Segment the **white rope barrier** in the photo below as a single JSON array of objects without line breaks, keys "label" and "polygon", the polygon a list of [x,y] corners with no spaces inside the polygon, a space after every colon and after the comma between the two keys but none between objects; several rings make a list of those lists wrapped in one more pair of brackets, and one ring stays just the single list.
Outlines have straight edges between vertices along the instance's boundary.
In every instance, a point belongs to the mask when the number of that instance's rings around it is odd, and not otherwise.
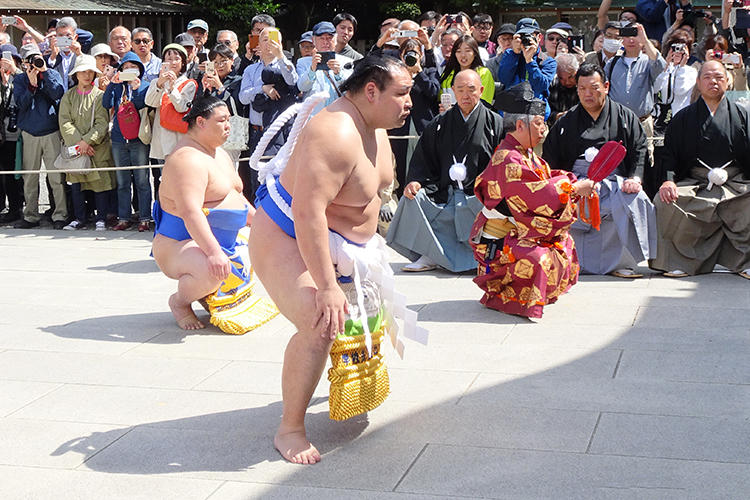
[{"label": "white rope barrier", "polygon": [[[22,170],[0,171],[0,175],[31,175],[45,173],[86,173],[94,171],[100,172],[113,171],[138,170],[153,168],[163,168],[164,164],[158,165],[144,165],[134,166],[112,167],[93,168],[81,169],[57,169],[35,170]],[[388,136],[389,139],[404,140],[415,139],[419,139],[420,136]],[[274,159],[274,155],[260,157],[259,160],[264,161]],[[237,162],[247,162],[251,159],[247,157],[241,158]]]}]

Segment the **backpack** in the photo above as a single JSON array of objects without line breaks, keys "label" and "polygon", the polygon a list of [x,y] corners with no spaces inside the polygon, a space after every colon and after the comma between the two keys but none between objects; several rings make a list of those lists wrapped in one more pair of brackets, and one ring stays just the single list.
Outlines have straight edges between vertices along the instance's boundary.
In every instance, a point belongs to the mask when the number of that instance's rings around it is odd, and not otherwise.
[{"label": "backpack", "polygon": [[[167,92],[165,91],[161,98],[160,111],[160,125],[165,129],[183,134],[187,132],[188,126],[187,122],[183,121],[184,115],[188,112],[178,112],[171,101]],[[178,88],[180,92],[187,84],[192,82],[197,86],[197,81],[189,79],[181,83]]]}]

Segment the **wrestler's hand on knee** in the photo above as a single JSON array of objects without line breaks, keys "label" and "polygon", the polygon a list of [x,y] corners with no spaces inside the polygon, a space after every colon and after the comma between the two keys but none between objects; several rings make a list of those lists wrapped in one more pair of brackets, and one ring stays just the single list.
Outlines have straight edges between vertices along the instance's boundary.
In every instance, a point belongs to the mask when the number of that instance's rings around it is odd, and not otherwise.
[{"label": "wrestler's hand on knee", "polygon": [[207,256],[208,262],[209,272],[212,277],[218,280],[222,281],[226,279],[231,271],[231,264],[225,253],[214,255]]},{"label": "wrestler's hand on knee", "polygon": [[335,287],[326,289],[318,289],[315,296],[316,308],[312,328],[316,331],[320,331],[322,337],[334,340],[337,334],[343,332],[345,323],[345,315],[348,314],[348,306],[345,295],[339,287]]},{"label": "wrestler's hand on knee", "polygon": [[659,196],[662,202],[667,204],[675,202],[678,198],[678,192],[677,187],[675,183],[671,181],[665,181],[659,189]]}]

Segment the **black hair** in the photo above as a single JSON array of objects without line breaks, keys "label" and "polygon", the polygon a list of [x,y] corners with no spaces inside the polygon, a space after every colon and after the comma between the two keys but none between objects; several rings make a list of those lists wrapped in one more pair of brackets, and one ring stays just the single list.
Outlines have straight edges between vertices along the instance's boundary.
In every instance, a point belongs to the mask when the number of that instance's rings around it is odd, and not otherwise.
[{"label": "black hair", "polygon": [[621,20],[622,14],[626,13],[630,13],[635,15],[636,19],[636,22],[640,22],[641,18],[641,17],[635,9],[631,8],[624,8],[618,15],[618,21]]},{"label": "black hair", "polygon": [[452,85],[453,78],[462,69],[456,55],[457,50],[464,44],[468,45],[472,50],[474,54],[474,58],[470,66],[470,69],[475,69],[483,65],[477,42],[471,35],[463,35],[455,41],[449,58],[446,64],[443,72],[440,76],[439,80],[441,84],[450,76],[451,80],[450,84]]},{"label": "black hair", "polygon": [[207,120],[213,113],[214,109],[221,106],[227,106],[226,102],[214,96],[210,96],[203,95],[194,99],[190,105],[189,109],[183,117],[183,121],[188,122],[188,129],[194,128],[198,117],[201,117]]},{"label": "black hair", "polygon": [[399,55],[402,56],[406,51],[413,50],[418,50],[421,55],[423,52],[423,47],[421,43],[416,39],[412,38],[408,38],[402,42],[399,48]]},{"label": "black hair", "polygon": [[488,14],[482,13],[478,13],[473,17],[472,22],[473,26],[474,25],[487,23],[493,25],[493,21],[492,17]]},{"label": "black hair", "polygon": [[332,23],[335,27],[339,25],[342,21],[347,20],[351,22],[356,33],[357,27],[357,21],[355,17],[351,14],[343,12],[336,15],[333,19]]},{"label": "black hair", "polygon": [[368,82],[374,82],[378,89],[382,91],[390,84],[393,79],[391,72],[394,68],[406,68],[405,64],[400,60],[390,56],[369,55],[354,63],[354,68],[353,72],[345,82],[339,86],[341,92],[348,92],[356,93],[362,90]]},{"label": "black hair", "polygon": [[603,82],[607,81],[605,74],[603,70],[598,64],[590,63],[586,63],[581,65],[576,73],[575,77],[577,84],[580,77],[589,77],[598,74]]},{"label": "black hair", "polygon": [[426,21],[424,20],[439,22],[441,15],[435,11],[430,10],[423,13],[417,18],[416,22],[421,25],[422,21]]},{"label": "black hair", "polygon": [[222,43],[218,43],[209,53],[209,60],[213,60],[217,56],[221,56],[228,59],[232,60],[234,56],[233,50],[226,45]]}]

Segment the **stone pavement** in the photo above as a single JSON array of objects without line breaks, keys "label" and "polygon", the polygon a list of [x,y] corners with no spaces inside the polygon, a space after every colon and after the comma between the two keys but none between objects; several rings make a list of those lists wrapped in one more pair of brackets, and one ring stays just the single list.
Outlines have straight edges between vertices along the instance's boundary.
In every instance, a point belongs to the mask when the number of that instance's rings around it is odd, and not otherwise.
[{"label": "stone pavement", "polygon": [[[175,327],[165,301],[176,285],[161,275],[149,255],[149,237],[142,234],[1,230],[0,236],[0,498],[153,498],[157,499],[326,498],[416,499],[421,498],[744,498],[750,491],[750,283],[735,275],[719,274],[676,280],[653,276],[631,282],[609,277],[586,277],[536,323],[481,308],[472,278],[440,272],[397,276],[397,284],[432,335],[427,348],[408,341],[405,360],[386,350],[393,390],[386,403],[368,415],[341,423],[328,420],[327,383],[322,381],[309,409],[309,435],[325,456],[321,464],[306,467],[285,463],[270,445],[280,414],[280,372],[284,347],[293,330],[281,317],[244,337],[225,336],[213,328],[190,334]],[[404,259],[394,254],[391,260],[397,269]]]}]

